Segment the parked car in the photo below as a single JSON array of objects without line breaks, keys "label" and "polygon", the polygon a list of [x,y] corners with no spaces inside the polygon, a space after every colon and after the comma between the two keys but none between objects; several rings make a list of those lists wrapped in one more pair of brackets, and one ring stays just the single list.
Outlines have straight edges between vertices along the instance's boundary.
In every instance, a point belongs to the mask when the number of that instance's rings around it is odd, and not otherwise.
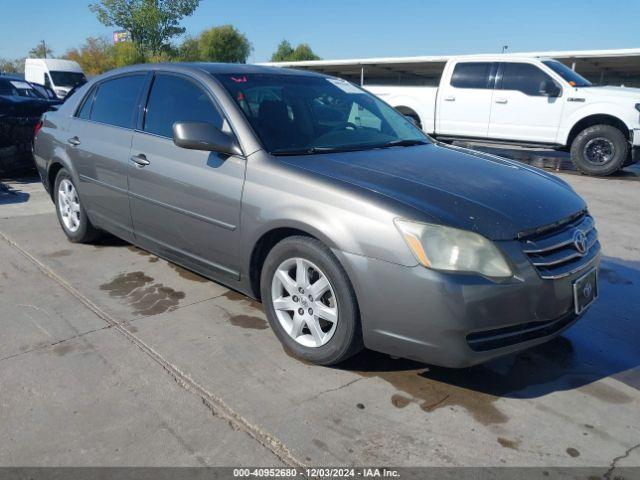
[{"label": "parked car", "polygon": [[42,85],[53,90],[59,99],[64,99],[71,90],[76,86],[86,83],[87,79],[80,65],[75,61],[59,59],[32,59],[30,58],[25,60],[25,79],[30,82]]},{"label": "parked car", "polygon": [[233,64],[140,65],[110,72],[89,82],[55,112],[47,112],[35,142],[35,159],[45,187],[53,198],[62,229],[71,242],[92,242],[103,230],[263,302],[270,325],[287,350],[317,364],[335,364],[366,347],[386,353],[452,367],[463,367],[545,342],[573,324],[596,298],[600,243],[585,202],[562,180],[540,170],[500,158],[434,142],[407,119],[378,98],[345,81],[315,73]]},{"label": "parked car", "polygon": [[18,77],[0,76],[0,164],[6,169],[32,164],[31,150],[35,130],[39,124],[40,117],[44,112],[61,103],[59,100],[50,100],[44,97],[33,85]]},{"label": "parked car", "polygon": [[573,164],[581,172],[592,175],[609,175],[628,165],[638,161],[640,145],[640,89],[620,87],[594,86],[587,80],[557,60],[525,57],[476,55],[454,58],[448,61],[441,76],[439,87],[411,86],[366,86],[367,89],[412,118],[428,133],[443,141],[463,140],[530,147],[543,147],[570,151]]}]

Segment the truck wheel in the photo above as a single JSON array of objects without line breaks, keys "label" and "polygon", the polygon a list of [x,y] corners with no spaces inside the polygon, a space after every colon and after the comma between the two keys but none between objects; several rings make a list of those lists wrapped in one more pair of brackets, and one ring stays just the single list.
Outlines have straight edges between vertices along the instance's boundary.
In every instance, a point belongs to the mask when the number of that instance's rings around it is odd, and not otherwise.
[{"label": "truck wheel", "polygon": [[261,296],[270,325],[285,348],[296,356],[320,365],[332,365],[347,359],[362,349],[362,342],[359,313],[356,298],[347,274],[331,251],[319,241],[304,236],[293,236],[283,240],[270,251],[263,266],[261,277]]},{"label": "truck wheel", "polygon": [[629,151],[628,143],[622,132],[618,128],[608,125],[595,125],[587,128],[578,134],[571,145],[571,159],[577,169],[583,173],[590,175],[607,176],[622,168],[627,160]]}]

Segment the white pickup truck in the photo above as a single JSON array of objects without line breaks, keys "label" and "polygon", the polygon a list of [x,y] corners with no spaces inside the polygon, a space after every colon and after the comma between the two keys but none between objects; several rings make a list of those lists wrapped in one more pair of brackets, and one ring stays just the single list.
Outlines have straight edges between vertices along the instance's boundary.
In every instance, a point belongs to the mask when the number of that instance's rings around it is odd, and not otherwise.
[{"label": "white pickup truck", "polygon": [[572,161],[581,172],[593,175],[608,175],[636,161],[640,147],[640,89],[595,86],[575,72],[555,59],[503,56],[486,56],[458,57],[448,60],[442,75],[439,87],[377,86],[364,86],[412,119],[426,132],[443,141],[462,140],[509,144],[530,147],[544,147],[570,151]]}]

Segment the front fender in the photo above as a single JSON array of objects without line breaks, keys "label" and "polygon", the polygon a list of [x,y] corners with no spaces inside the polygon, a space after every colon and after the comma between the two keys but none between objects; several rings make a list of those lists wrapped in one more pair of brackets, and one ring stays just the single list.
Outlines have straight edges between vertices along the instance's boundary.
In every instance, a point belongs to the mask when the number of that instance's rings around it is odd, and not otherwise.
[{"label": "front fender", "polygon": [[628,109],[614,103],[602,101],[592,103],[588,103],[573,112],[565,118],[558,132],[557,143],[567,145],[570,132],[576,124],[585,118],[596,115],[605,115],[617,118],[626,125],[627,129],[632,129],[634,111],[637,116],[637,111],[633,110],[632,105]]},{"label": "front fender", "polygon": [[409,266],[416,265],[416,261],[394,224],[393,219],[405,213],[394,207],[393,202],[378,194],[320,176],[310,174],[304,170],[287,167],[275,161],[250,157],[243,196],[240,228],[242,233],[242,256],[248,263],[255,244],[268,232],[282,228],[296,229],[318,238],[329,248]]}]

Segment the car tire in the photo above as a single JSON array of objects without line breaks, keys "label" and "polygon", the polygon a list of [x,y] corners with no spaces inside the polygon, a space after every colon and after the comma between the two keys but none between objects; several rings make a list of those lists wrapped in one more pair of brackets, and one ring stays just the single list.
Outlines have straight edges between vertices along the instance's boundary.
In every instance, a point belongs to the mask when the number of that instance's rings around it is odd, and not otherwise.
[{"label": "car tire", "polygon": [[[261,272],[261,296],[269,323],[286,350],[298,357],[318,365],[333,365],[343,361],[360,351],[363,347],[359,311],[355,294],[346,272],[332,252],[318,240],[302,236],[293,236],[285,239],[274,246],[267,256]],[[283,272],[289,275],[283,282]],[[308,280],[300,276],[301,270]],[[330,321],[335,315],[335,322]],[[325,283],[329,285],[321,289]]]},{"label": "car tire", "polygon": [[75,183],[67,170],[63,168],[57,174],[54,186],[54,201],[59,222],[65,234],[70,241],[76,243],[89,243],[97,239],[100,235],[100,231],[95,228],[91,223],[81,202]]},{"label": "car tire", "polygon": [[595,125],[585,129],[577,135],[571,145],[571,159],[576,168],[583,173],[590,175],[607,176],[621,169],[627,161],[629,152],[629,145],[624,135],[618,128],[608,125]]}]

